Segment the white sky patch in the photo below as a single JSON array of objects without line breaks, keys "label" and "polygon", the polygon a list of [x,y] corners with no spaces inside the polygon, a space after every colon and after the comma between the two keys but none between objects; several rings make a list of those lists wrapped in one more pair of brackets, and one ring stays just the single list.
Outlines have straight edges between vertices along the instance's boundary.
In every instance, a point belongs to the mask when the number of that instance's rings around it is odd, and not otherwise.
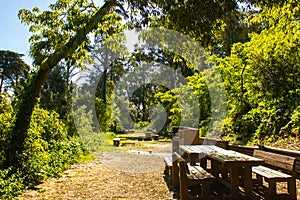
[{"label": "white sky patch", "polygon": [[130,53],[134,52],[135,47],[138,46],[140,46],[144,43],[139,40],[139,33],[137,31],[133,30],[127,30],[124,32],[126,37],[126,42],[125,44],[127,48]]}]

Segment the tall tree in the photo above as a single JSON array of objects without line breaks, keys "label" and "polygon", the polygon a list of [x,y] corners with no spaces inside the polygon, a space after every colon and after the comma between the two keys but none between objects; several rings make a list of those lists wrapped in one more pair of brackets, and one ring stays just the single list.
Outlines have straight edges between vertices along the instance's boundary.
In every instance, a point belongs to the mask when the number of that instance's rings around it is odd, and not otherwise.
[{"label": "tall tree", "polygon": [[84,62],[88,56],[87,50],[90,43],[88,35],[93,32],[97,35],[102,32],[107,32],[116,19],[121,17],[127,17],[127,14],[122,5],[128,5],[128,9],[133,13],[137,12],[145,18],[154,10],[152,4],[149,4],[148,0],[133,1],[129,0],[106,0],[101,7],[97,6],[93,0],[57,0],[57,2],[49,6],[49,10],[42,12],[36,7],[32,11],[24,9],[19,11],[19,17],[23,23],[30,26],[30,30],[33,34],[30,39],[31,43],[31,48],[30,53],[34,60],[33,64],[39,69],[33,74],[27,82],[23,95],[18,102],[15,125],[11,135],[13,139],[6,156],[7,165],[13,165],[19,168],[20,164],[18,157],[22,153],[24,141],[27,136],[27,132],[30,122],[30,118],[39,98],[44,85],[52,69],[63,59],[68,60],[75,59],[79,65]]},{"label": "tall tree", "polygon": [[62,59],[76,58],[78,63],[87,57],[87,53],[86,48],[89,43],[88,34],[93,31],[107,30],[113,21],[115,14],[111,14],[112,11],[123,7],[114,0],[106,1],[101,8],[97,7],[94,3],[86,0],[74,1],[59,0],[54,4],[50,5],[50,11],[45,11],[41,13],[39,9],[35,7],[32,11],[26,10],[20,10],[19,16],[24,24],[31,25],[30,30],[34,33],[31,38],[31,55],[34,59],[34,64],[39,69],[32,76],[25,87],[24,93],[18,104],[15,124],[11,136],[13,139],[10,148],[7,152],[7,165],[12,165],[18,168],[21,164],[19,161],[18,156],[22,154],[24,141],[27,136],[27,132],[30,122],[31,115],[41,93],[43,87],[52,69],[59,64]]}]

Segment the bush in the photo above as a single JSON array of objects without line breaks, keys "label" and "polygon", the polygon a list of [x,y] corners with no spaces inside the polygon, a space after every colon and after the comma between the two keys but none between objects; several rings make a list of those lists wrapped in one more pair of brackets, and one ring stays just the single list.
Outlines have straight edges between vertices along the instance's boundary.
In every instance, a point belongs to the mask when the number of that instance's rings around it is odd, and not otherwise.
[{"label": "bush", "polygon": [[81,143],[75,139],[68,137],[66,126],[59,119],[59,115],[53,111],[50,112],[40,108],[36,108],[33,113],[29,130],[28,131],[28,137],[25,141],[25,148],[22,159],[23,172],[25,183],[30,186],[38,183],[48,177],[56,176],[73,163],[83,154],[83,151]]},{"label": "bush", "polygon": [[300,106],[298,106],[294,111],[291,116],[290,119],[290,121],[281,129],[281,133],[285,136],[289,135],[291,132],[291,136],[292,136],[298,139],[300,135]]},{"label": "bush", "polygon": [[0,199],[11,199],[15,196],[21,193],[28,187],[32,187],[49,177],[57,176],[73,163],[79,161],[86,152],[83,148],[82,142],[77,138],[68,136],[66,125],[59,119],[59,115],[53,111],[48,111],[37,107],[34,111],[31,120],[30,127],[28,131],[28,136],[25,141],[23,154],[20,157],[22,168],[17,170],[11,168],[5,169],[3,164],[5,160],[5,150],[9,149],[8,146],[13,138],[10,138],[10,134],[12,129],[14,118],[14,110],[10,103],[5,98],[0,97],[0,167],[2,168],[0,171]]},{"label": "bush", "polygon": [[142,130],[146,128],[150,123],[151,122],[145,121],[141,121],[137,123],[133,126],[135,127],[133,128],[138,129]]},{"label": "bush", "polygon": [[3,97],[0,97],[0,166],[2,166],[4,161],[5,161],[5,154],[4,150],[6,149],[7,145],[9,142],[9,136],[12,129],[14,117],[14,112],[12,107],[8,101]]},{"label": "bush", "polygon": [[292,126],[291,132],[298,138],[299,138],[300,132],[300,106],[298,106],[295,110],[291,117],[291,128]]},{"label": "bush", "polygon": [[109,131],[113,121],[113,117],[112,112],[110,108],[110,104],[108,103],[104,103],[102,99],[98,98],[96,98],[95,101],[95,107],[97,114],[99,123],[102,131],[105,132]]},{"label": "bush", "polygon": [[25,189],[21,178],[20,173],[11,173],[11,169],[9,168],[10,169],[0,170],[0,198],[3,199],[10,199],[14,196],[21,194],[24,189]]}]

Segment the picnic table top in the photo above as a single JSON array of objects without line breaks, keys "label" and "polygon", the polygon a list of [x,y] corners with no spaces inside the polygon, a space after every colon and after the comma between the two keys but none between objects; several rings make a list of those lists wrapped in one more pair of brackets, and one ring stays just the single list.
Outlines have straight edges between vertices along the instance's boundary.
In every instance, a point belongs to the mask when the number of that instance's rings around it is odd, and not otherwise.
[{"label": "picnic table top", "polygon": [[198,154],[209,157],[222,163],[236,163],[240,162],[247,163],[251,163],[252,165],[256,165],[263,164],[263,159],[257,158],[247,155],[231,150],[226,150],[221,148],[214,145],[180,145],[180,149],[189,154]]}]

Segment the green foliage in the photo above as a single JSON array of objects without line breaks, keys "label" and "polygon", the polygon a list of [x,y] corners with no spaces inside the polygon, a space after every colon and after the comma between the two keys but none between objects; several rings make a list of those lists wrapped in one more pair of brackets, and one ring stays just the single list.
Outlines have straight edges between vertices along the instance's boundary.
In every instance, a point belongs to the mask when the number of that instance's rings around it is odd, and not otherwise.
[{"label": "green foliage", "polygon": [[95,130],[94,123],[98,123],[99,122],[94,122],[92,113],[86,105],[83,105],[79,107],[73,112],[74,120],[78,134],[85,147],[89,151],[96,151],[98,146],[102,145],[101,144],[101,139],[99,136],[99,132],[97,132],[101,130]]},{"label": "green foliage", "polygon": [[[183,33],[192,37],[201,42],[202,46],[206,47],[210,44],[214,44],[217,39],[215,34],[221,26],[221,22],[222,16],[227,15],[233,10],[237,8],[237,1],[231,1],[222,2],[218,1],[210,2],[206,2],[187,0],[189,1],[158,1],[163,11],[167,14],[162,16],[159,23],[166,27]],[[189,23],[185,23],[188,21]]]},{"label": "green foliage", "polygon": [[165,134],[171,136],[172,132],[172,127],[181,125],[182,126],[196,127],[196,128],[200,127],[203,128],[202,134],[205,135],[207,130],[208,124],[210,118],[211,108],[209,92],[205,81],[201,75],[196,72],[193,76],[187,77],[188,83],[187,85],[182,85],[178,88],[173,89],[166,92],[160,92],[154,95],[158,102],[162,105],[167,112],[168,119],[167,120],[167,125],[163,131],[165,131]]},{"label": "green foliage", "polygon": [[130,112],[131,116],[137,116],[137,109],[134,107],[132,102],[128,102],[125,97],[124,95],[113,95],[112,99],[112,109],[114,114],[114,118],[115,126],[116,131],[120,131],[125,129],[132,129],[134,126],[134,124],[130,117],[125,117],[121,115],[127,112],[127,109],[129,109],[129,114]]},{"label": "green foliage", "polygon": [[138,129],[141,130],[146,131],[145,128],[151,123],[147,121],[140,121],[134,125],[134,129]]},{"label": "green foliage", "polygon": [[3,88],[6,90],[13,91],[17,96],[20,91],[22,87],[22,84],[27,77],[28,74],[30,69],[29,65],[28,65],[22,60],[23,54],[21,54],[7,50],[6,51],[2,50],[0,50],[0,67],[2,70],[0,73],[1,78],[0,85],[0,93],[3,92]]},{"label": "green foliage", "polygon": [[49,10],[42,12],[36,7],[32,11],[24,9],[20,10],[18,15],[22,22],[30,26],[30,30],[33,34],[30,39],[31,45],[30,53],[34,60],[34,64],[38,69],[33,79],[28,82],[28,86],[24,91],[20,99],[16,113],[16,119],[12,135],[14,139],[10,146],[9,154],[7,156],[7,165],[13,165],[17,168],[21,166],[21,161],[18,159],[23,152],[25,140],[28,135],[27,131],[30,125],[30,119],[35,106],[37,105],[42,89],[52,69],[60,63],[64,59],[67,61],[76,60],[79,66],[88,60],[89,56],[87,50],[90,43],[88,36],[92,31],[97,35],[102,32],[107,32],[112,27],[112,23],[117,19],[121,19],[117,12],[111,12],[115,5],[115,1],[108,1],[100,8],[93,3],[86,0],[78,1],[72,1],[58,0],[56,3],[51,5]]},{"label": "green foliage", "polygon": [[201,132],[202,136],[206,136],[208,129],[208,124],[210,120],[211,114],[211,101],[208,88],[206,83],[204,77],[199,74],[200,73],[196,73],[192,76],[188,77],[189,84],[193,89],[194,94],[196,97],[198,101],[199,113],[200,113],[199,120],[199,127],[202,131]]},{"label": "green foliage", "polygon": [[286,126],[281,129],[282,134],[285,136],[289,135],[289,132],[294,138],[298,139],[300,135],[300,106],[298,106],[293,112],[290,118],[290,120],[286,125]]},{"label": "green foliage", "polygon": [[177,100],[177,98],[175,94],[170,90],[171,91],[164,92],[160,92],[156,94],[155,95],[155,99],[156,97],[158,103],[163,106],[167,113],[168,118],[166,124],[167,124],[162,131],[164,136],[168,136],[171,137],[172,135],[172,127],[174,126],[178,126],[180,125],[181,115],[181,109]]},{"label": "green foliage", "polygon": [[5,96],[1,96],[0,99],[0,166],[3,166],[3,162],[5,161],[5,151],[7,147],[7,145],[10,140],[10,133],[12,129],[13,125],[14,115],[13,117],[14,111],[11,105],[7,100]]},{"label": "green foliage", "polygon": [[109,131],[112,125],[113,121],[113,115],[111,110],[110,103],[108,102],[104,103],[102,99],[98,98],[96,98],[95,101],[95,105],[96,111],[98,118],[99,123],[102,131],[105,132]]},{"label": "green foliage", "polygon": [[71,102],[69,101],[70,99],[70,90],[68,87],[69,83],[66,79],[67,74],[66,70],[63,65],[57,65],[52,71],[47,81],[43,90],[42,95],[40,102],[40,106],[48,110],[53,110],[57,112],[63,120],[64,118],[65,120],[65,115],[67,115],[70,111],[70,107]]},{"label": "green foliage", "polygon": [[8,146],[13,138],[11,138],[11,134],[14,118],[14,109],[5,97],[0,97],[0,120],[1,118],[0,127],[1,138],[0,143],[1,147],[0,158],[0,193],[1,199],[9,199],[16,195],[21,193],[25,188],[33,186],[49,177],[57,176],[73,163],[79,161],[86,152],[83,148],[81,143],[77,138],[68,137],[67,128],[59,118],[59,115],[53,111],[50,112],[38,107],[35,109],[31,119],[30,128],[28,131],[28,136],[25,141],[23,153],[20,158],[22,165],[18,172],[11,167],[4,169],[5,156],[8,150]]},{"label": "green foliage", "polygon": [[22,171],[26,172],[24,176],[25,183],[29,185],[33,185],[43,180],[48,177],[55,176],[59,174],[71,164],[75,162],[83,153],[82,145],[79,141],[68,137],[66,127],[59,118],[58,114],[53,111],[49,112],[40,108],[36,108],[33,113],[28,134],[29,134],[25,141],[25,149],[21,159],[22,161]]},{"label": "green foliage", "polygon": [[296,110],[295,108],[295,110],[291,117],[291,121],[292,125],[291,124],[292,129],[291,132],[297,137],[295,138],[299,138],[300,130],[300,106],[298,106]]},{"label": "green foliage", "polygon": [[20,173],[12,173],[12,171],[9,167],[9,169],[0,170],[0,198],[3,199],[13,199],[11,198],[20,194],[24,191],[25,187],[24,186],[22,177]]},{"label": "green foliage", "polygon": [[240,141],[244,144],[250,144],[258,143],[269,140],[275,136],[284,137],[293,134],[292,130],[297,130],[297,112],[295,109],[300,105],[299,96],[299,92],[300,82],[299,77],[300,73],[299,58],[300,49],[299,42],[299,10],[299,6],[295,6],[294,1],[289,1],[279,6],[263,6],[258,15],[251,18],[251,23],[260,24],[261,32],[250,34],[250,41],[243,44],[239,43],[235,44],[232,49],[231,55],[223,59],[215,59],[216,63],[222,74],[227,94],[228,113],[225,125],[223,129],[224,134],[229,138]]}]

